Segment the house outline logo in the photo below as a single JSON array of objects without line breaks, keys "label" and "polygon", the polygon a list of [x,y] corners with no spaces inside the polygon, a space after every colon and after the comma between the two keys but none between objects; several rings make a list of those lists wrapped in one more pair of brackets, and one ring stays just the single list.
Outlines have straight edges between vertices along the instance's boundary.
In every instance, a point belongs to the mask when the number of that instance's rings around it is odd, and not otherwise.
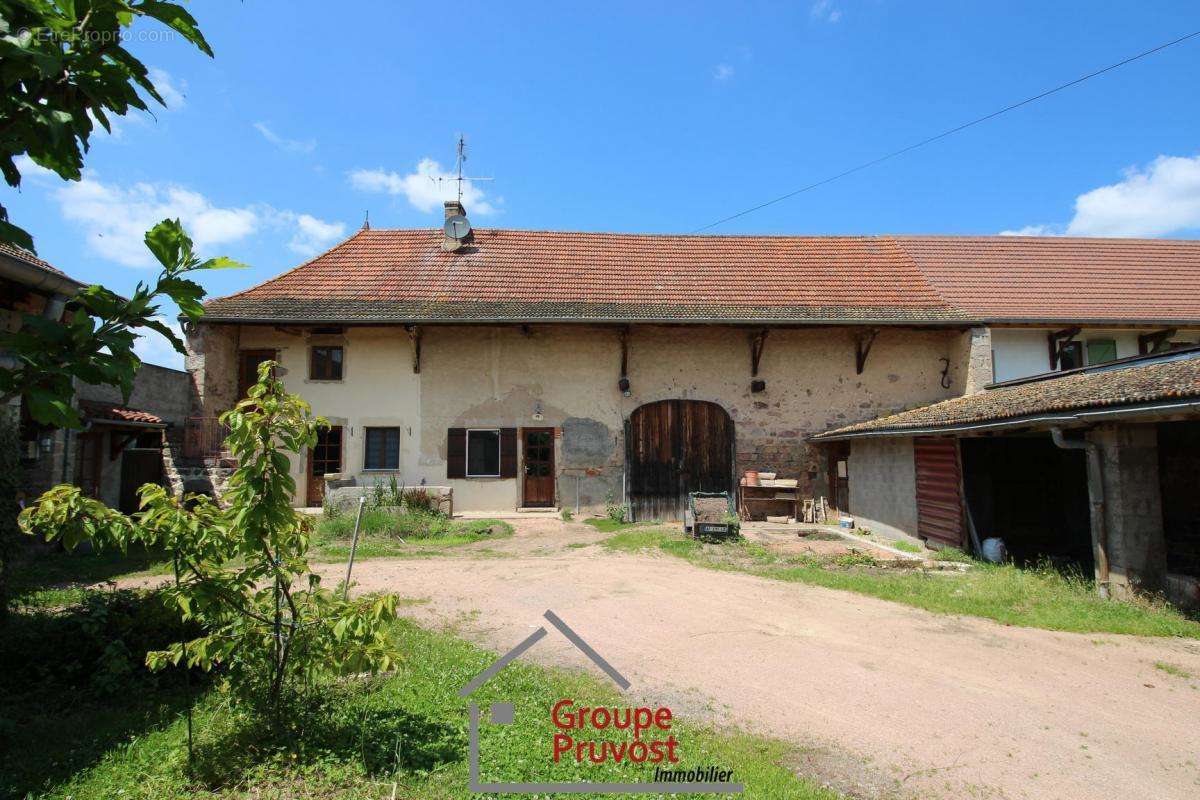
[{"label": "house outline logo", "polygon": [[[744,792],[743,783],[727,782],[593,782],[589,781],[529,783],[515,782],[481,782],[479,732],[481,720],[481,710],[476,702],[469,701],[469,788],[471,792],[499,794],[652,794],[735,794]],[[632,687],[629,681],[557,615],[548,609],[542,617],[598,667],[623,691]],[[477,675],[457,692],[460,698],[467,698],[489,680],[529,650],[549,633],[544,625],[539,628]],[[489,710],[489,720],[493,725],[513,724],[515,712],[513,703],[492,703]]]}]

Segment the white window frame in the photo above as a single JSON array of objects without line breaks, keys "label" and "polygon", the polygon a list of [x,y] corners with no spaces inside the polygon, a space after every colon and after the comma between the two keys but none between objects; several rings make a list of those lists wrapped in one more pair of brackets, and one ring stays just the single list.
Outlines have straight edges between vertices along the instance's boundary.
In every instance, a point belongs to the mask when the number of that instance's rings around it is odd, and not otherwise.
[{"label": "white window frame", "polygon": [[[502,432],[500,428],[467,428],[466,433],[464,452],[464,473],[467,478],[499,478],[501,474],[502,442],[501,444]],[[478,474],[470,472],[471,435],[477,432],[496,433],[497,459],[497,468],[495,473]]]}]

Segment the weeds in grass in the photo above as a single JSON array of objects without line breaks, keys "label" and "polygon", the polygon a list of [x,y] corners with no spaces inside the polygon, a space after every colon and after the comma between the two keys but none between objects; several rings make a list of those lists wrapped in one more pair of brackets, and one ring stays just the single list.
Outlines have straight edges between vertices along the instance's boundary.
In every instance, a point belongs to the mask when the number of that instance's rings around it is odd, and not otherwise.
[{"label": "weeds in grass", "polygon": [[[864,594],[937,612],[986,617],[1005,624],[1069,631],[1200,638],[1200,624],[1158,598],[1139,597],[1128,601],[1104,600],[1098,597],[1093,583],[1077,573],[1063,572],[1046,563],[1032,568],[977,563],[966,573],[932,574],[921,571],[878,567],[868,554],[852,554],[828,558],[813,556],[782,556],[756,543],[737,541],[721,545],[701,544],[670,530],[643,528],[619,532],[600,543],[608,549],[631,552],[655,550],[685,559],[704,568],[745,572],[779,580],[807,583]],[[961,560],[966,557],[960,554],[947,560]]]},{"label": "weeds in grass", "polygon": [[601,532],[610,532],[623,530],[642,526],[642,523],[619,521],[614,520],[608,517],[602,517],[600,518],[591,518],[583,520],[584,523],[590,525]]},{"label": "weeds in grass", "polygon": [[1176,665],[1168,662],[1156,661],[1154,665],[1155,668],[1169,675],[1184,679],[1189,679],[1193,677],[1191,673]]},{"label": "weeds in grass", "polygon": [[909,553],[918,553],[922,552],[923,548],[916,544],[903,540],[896,540],[888,542],[889,545],[896,549]]},{"label": "weeds in grass", "polygon": [[939,561],[959,563],[974,563],[975,559],[958,548],[950,547],[943,547],[935,552],[933,556],[934,560]]}]

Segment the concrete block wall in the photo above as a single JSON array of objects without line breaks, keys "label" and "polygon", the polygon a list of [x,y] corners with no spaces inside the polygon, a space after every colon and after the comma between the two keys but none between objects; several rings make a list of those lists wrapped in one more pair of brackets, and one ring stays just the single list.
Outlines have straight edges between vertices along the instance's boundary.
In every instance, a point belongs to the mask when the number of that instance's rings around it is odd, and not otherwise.
[{"label": "concrete block wall", "polygon": [[916,478],[913,439],[909,437],[889,438],[852,439],[848,467],[850,502],[850,516],[854,517],[857,525],[882,533],[917,536]]}]

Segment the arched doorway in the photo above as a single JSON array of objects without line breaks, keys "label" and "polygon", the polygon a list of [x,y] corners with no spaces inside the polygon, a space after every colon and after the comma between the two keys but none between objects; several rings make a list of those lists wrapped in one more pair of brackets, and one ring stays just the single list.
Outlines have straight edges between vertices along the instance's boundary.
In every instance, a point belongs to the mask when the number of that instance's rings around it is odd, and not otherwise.
[{"label": "arched doorway", "polygon": [[627,490],[633,520],[682,519],[689,492],[733,492],[734,424],[728,413],[716,403],[692,400],[664,400],[641,406],[633,411],[626,423],[625,437],[626,443]]}]

